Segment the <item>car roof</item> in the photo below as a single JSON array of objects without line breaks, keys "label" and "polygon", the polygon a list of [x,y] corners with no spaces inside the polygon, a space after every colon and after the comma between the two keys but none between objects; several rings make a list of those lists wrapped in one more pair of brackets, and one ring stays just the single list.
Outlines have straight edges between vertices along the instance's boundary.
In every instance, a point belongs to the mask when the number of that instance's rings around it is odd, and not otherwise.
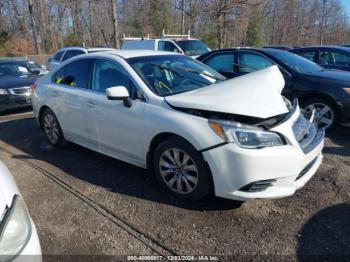
[{"label": "car roof", "polygon": [[291,49],[294,50],[300,50],[313,49],[328,48],[340,50],[347,51],[348,51],[349,53],[350,49],[349,47],[334,45],[315,45],[313,46],[308,46],[297,48]]},{"label": "car roof", "polygon": [[90,52],[108,51],[115,50],[114,48],[104,47],[89,47],[73,46],[68,46],[70,47],[65,47],[59,50],[58,52],[61,51],[76,50],[80,50]]},{"label": "car roof", "polygon": [[112,55],[116,55],[121,57],[125,59],[132,58],[149,56],[153,56],[172,55],[179,55],[181,56],[183,54],[171,52],[158,51],[148,50],[118,50],[114,49],[116,50],[105,52],[99,52],[91,54],[88,55],[94,56],[92,55],[104,56],[107,54]]},{"label": "car roof", "polygon": [[246,51],[252,51],[273,56],[275,54],[287,52],[289,52],[289,50],[284,50],[272,48],[262,48],[244,47],[234,47],[232,48],[228,48],[210,51],[210,52],[204,54],[197,58],[198,60],[202,61],[202,59],[206,59],[209,55],[222,52],[235,51],[243,50]]}]

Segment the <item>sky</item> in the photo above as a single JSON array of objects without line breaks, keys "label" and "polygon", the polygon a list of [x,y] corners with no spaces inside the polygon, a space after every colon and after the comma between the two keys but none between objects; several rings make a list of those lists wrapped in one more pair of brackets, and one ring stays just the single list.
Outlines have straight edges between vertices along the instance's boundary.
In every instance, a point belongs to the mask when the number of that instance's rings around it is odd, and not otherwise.
[{"label": "sky", "polygon": [[346,9],[347,12],[350,16],[350,0],[341,0],[341,2]]}]

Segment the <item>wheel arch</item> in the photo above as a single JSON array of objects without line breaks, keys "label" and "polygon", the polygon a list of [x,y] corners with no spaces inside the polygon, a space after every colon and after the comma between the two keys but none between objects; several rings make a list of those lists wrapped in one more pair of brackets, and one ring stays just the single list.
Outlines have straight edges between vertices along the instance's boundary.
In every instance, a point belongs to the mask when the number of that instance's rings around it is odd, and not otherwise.
[{"label": "wheel arch", "polygon": [[43,129],[42,116],[43,112],[47,109],[48,109],[52,110],[46,105],[43,105],[39,110],[38,116],[38,120],[40,128],[41,129]]},{"label": "wheel arch", "polygon": [[330,95],[325,93],[315,92],[308,92],[307,94],[303,95],[298,98],[301,105],[308,100],[314,98],[320,98],[325,99],[331,103],[337,110],[339,114],[341,113],[341,109],[339,105],[337,103],[335,99]]},{"label": "wheel arch", "polygon": [[[148,151],[146,156],[146,160],[147,170],[151,173],[153,173],[152,163],[155,150],[160,143],[171,137],[176,137],[182,139],[195,148],[192,143],[182,136],[179,135],[171,132],[163,132],[154,136],[149,145]],[[200,155],[201,155],[209,173],[210,191],[215,194],[215,190],[213,176],[210,167],[208,163],[205,159],[202,153],[197,150]]]}]

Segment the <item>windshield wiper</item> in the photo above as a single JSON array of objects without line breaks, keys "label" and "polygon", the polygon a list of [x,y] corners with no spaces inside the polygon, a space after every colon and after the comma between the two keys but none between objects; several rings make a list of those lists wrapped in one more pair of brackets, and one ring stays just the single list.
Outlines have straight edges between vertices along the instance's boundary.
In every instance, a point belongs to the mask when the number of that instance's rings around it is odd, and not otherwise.
[{"label": "windshield wiper", "polygon": [[182,68],[187,72],[193,73],[199,75],[203,75],[219,81],[223,81],[223,79],[217,77],[211,74],[204,71],[199,71],[189,68],[185,67],[187,68]]},{"label": "windshield wiper", "polygon": [[174,73],[183,78],[185,76],[183,75],[176,70],[166,66],[154,63],[150,63],[150,65],[157,67],[164,70],[167,70]]}]

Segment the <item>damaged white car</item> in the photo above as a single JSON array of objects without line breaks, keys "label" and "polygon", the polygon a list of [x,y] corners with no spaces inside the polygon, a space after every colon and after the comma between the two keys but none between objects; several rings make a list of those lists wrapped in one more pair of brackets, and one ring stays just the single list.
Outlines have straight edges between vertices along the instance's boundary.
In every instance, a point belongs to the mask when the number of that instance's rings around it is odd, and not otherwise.
[{"label": "damaged white car", "polygon": [[67,61],[55,71],[38,80],[34,87],[33,102],[34,112],[38,122],[53,145],[60,146],[67,140],[110,156],[150,170],[165,189],[179,197],[193,199],[201,199],[213,191],[216,196],[238,200],[246,200],[256,198],[277,198],[291,195],[314,175],[321,163],[324,138],[324,130],[320,130],[306,117],[301,113],[297,102],[291,103],[280,95],[284,85],[284,79],[276,66],[227,81],[221,75],[199,62],[188,57],[178,54],[147,51],[115,51],[107,53],[96,53],[76,57]]}]

